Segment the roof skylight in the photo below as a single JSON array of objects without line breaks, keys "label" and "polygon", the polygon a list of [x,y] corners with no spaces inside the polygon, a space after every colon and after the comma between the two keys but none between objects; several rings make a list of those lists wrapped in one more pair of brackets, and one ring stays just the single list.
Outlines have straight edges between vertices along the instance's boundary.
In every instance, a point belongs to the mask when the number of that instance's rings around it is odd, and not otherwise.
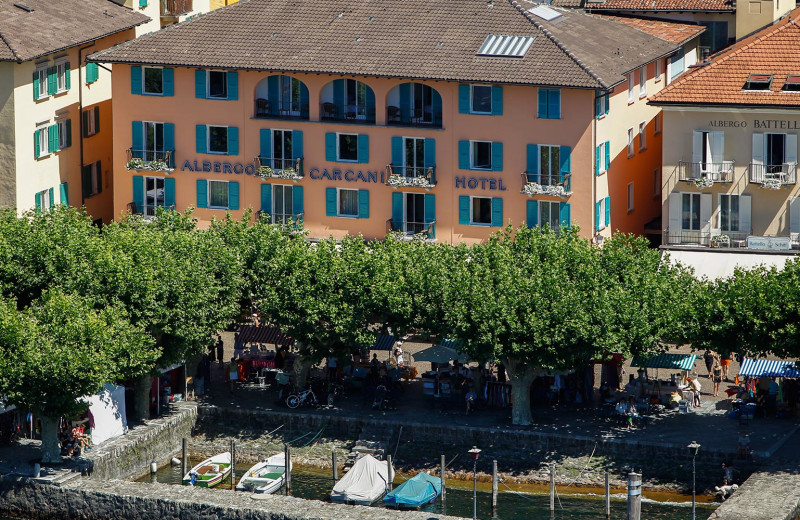
[{"label": "roof skylight", "polygon": [[744,90],[770,90],[771,82],[774,76],[770,74],[750,74],[747,81],[744,86]]},{"label": "roof skylight", "polygon": [[783,87],[783,91],[800,91],[800,74],[791,74],[787,76],[787,77]]},{"label": "roof skylight", "polygon": [[538,5],[534,7],[527,10],[529,12],[547,21],[552,21],[562,16],[562,14],[555,10],[545,5]]},{"label": "roof skylight", "polygon": [[476,54],[484,56],[509,57],[523,57],[530,47],[535,38],[531,36],[488,35]]}]

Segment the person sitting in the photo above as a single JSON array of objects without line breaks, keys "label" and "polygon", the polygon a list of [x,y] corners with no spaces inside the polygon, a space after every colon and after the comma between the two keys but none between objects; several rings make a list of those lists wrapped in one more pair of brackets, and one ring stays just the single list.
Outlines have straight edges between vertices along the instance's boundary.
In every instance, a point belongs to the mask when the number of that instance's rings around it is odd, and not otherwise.
[{"label": "person sitting", "polygon": [[747,459],[750,455],[750,439],[748,434],[744,430],[740,432],[739,437],[737,441],[737,456]]},{"label": "person sitting", "polygon": [[470,389],[465,395],[465,400],[466,408],[465,415],[469,415],[473,410],[474,412],[475,405],[477,398],[477,394]]},{"label": "person sitting", "polygon": [[627,407],[624,399],[619,399],[616,404],[615,409],[617,421],[617,426],[621,427],[624,423],[626,419],[627,413]]},{"label": "person sitting", "polygon": [[639,414],[636,408],[636,401],[634,397],[630,397],[628,405],[626,409],[627,429],[630,430],[633,426],[634,419],[638,418]]}]

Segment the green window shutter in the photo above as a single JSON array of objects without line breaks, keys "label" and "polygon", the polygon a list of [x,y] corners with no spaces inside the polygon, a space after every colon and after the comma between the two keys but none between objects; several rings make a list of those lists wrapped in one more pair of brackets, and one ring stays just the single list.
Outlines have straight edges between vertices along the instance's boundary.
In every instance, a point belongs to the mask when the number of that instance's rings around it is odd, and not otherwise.
[{"label": "green window shutter", "polygon": [[135,95],[142,95],[142,66],[132,66],[131,69],[131,93]]},{"label": "green window shutter", "polygon": [[[91,165],[84,165],[81,170],[82,192],[83,198],[87,197],[91,195]],[[134,184],[134,196],[135,194],[135,186]],[[143,194],[142,199],[143,201]]]},{"label": "green window shutter", "polygon": [[459,196],[459,225],[470,225],[470,196]]},{"label": "green window shutter", "polygon": [[528,200],[526,206],[527,220],[527,224],[529,228],[533,228],[539,226],[538,219],[538,201],[534,200]]},{"label": "green window shutter", "polygon": [[600,174],[601,154],[601,148],[598,144],[598,146],[596,146],[595,161],[595,175],[599,175]]},{"label": "green window shutter", "polygon": [[600,218],[600,206],[601,206],[600,202],[596,202],[595,205],[595,231],[599,231],[601,229]]},{"label": "green window shutter", "polygon": [[239,155],[239,134],[238,127],[228,127],[228,134],[227,138],[228,142],[228,155]]},{"label": "green window shutter", "polygon": [[561,119],[561,93],[560,89],[555,89],[553,90],[549,90],[548,97],[548,117],[551,119]]},{"label": "green window shutter", "polygon": [[357,155],[359,163],[369,163],[369,135],[365,134],[359,134],[357,140]]},{"label": "green window shutter", "polygon": [[260,139],[260,147],[259,156],[268,159],[272,157],[272,134],[270,129],[261,128],[259,133]]},{"label": "green window shutter", "polygon": [[503,142],[492,142],[491,147],[491,169],[494,171],[503,171]]},{"label": "green window shutter", "polygon": [[304,212],[304,191],[303,186],[296,186],[298,185],[292,187],[293,216],[296,217]]},{"label": "green window shutter", "polygon": [[459,95],[458,103],[459,109],[459,113],[465,114],[469,114],[471,112],[470,108],[470,85],[461,84],[458,89]]},{"label": "green window shutter", "polygon": [[363,219],[369,219],[369,190],[358,190],[358,218]]},{"label": "green window shutter", "polygon": [[596,89],[595,94],[595,117],[598,118],[601,116],[601,98],[600,91]]},{"label": "green window shutter", "polygon": [[304,157],[303,146],[303,131],[292,130],[292,157],[294,160]]},{"label": "green window shutter", "polygon": [[430,167],[434,167],[436,164],[436,160],[435,139],[431,138],[426,138],[424,142],[424,164],[426,168]]},{"label": "green window shutter", "polygon": [[492,198],[491,204],[492,216],[492,226],[497,227],[502,227],[503,223],[503,198]]},{"label": "green window shutter", "polygon": [[526,164],[527,178],[528,182],[539,182],[539,156],[538,145],[534,144],[528,144],[526,148]]},{"label": "green window shutter", "polygon": [[261,184],[260,187],[260,209],[262,213],[268,214],[272,213],[272,184]]},{"label": "green window shutter", "polygon": [[35,195],[35,210],[37,213],[41,212],[42,206],[41,194],[42,193],[38,192]]},{"label": "green window shutter", "polygon": [[403,138],[395,136],[391,138],[391,164],[394,166],[402,166],[404,163],[404,157]]},{"label": "green window shutter", "polygon": [[403,220],[403,194],[399,192],[393,192],[391,200],[392,222],[394,226],[400,228],[402,224]]},{"label": "green window shutter", "polygon": [[238,100],[238,73],[235,71],[230,71],[226,73],[227,81],[227,100]]},{"label": "green window shutter", "polygon": [[49,197],[50,206],[51,208],[54,204],[54,189],[52,186],[48,191]]},{"label": "green window shutter", "polygon": [[337,216],[337,192],[336,188],[326,188],[326,216],[333,217]]},{"label": "green window shutter", "polygon": [[239,197],[239,183],[232,181],[228,183],[228,197],[229,195],[228,208],[230,210],[239,210],[239,204],[240,206]]},{"label": "green window shutter", "polygon": [[435,202],[435,195],[431,194],[424,194],[424,217],[425,223],[429,223],[435,221],[436,217],[435,215],[436,211]]},{"label": "green window shutter", "polygon": [[570,191],[571,176],[567,177],[567,175],[571,173],[571,148],[568,146],[560,146],[559,156],[560,158],[560,182],[565,183],[564,187],[566,191]]},{"label": "green window shutter", "polygon": [[341,117],[343,114],[343,110],[345,103],[345,79],[337,79],[333,81],[333,87],[334,97],[333,101],[337,106],[340,110],[338,114]]},{"label": "green window shutter", "polygon": [[49,152],[55,152],[59,150],[59,141],[58,124],[48,126],[48,130]]},{"label": "green window shutter", "polygon": [[65,122],[64,126],[64,130],[66,134],[66,136],[65,143],[66,147],[70,147],[72,144],[72,130],[71,119],[67,119]]},{"label": "green window shutter", "polygon": [[567,228],[571,228],[571,216],[570,203],[561,202],[559,207],[560,215],[560,224]]},{"label": "green window shutter", "polygon": [[57,67],[48,67],[48,95],[54,95],[57,91]]},{"label": "green window shutter", "polygon": [[196,153],[207,153],[207,129],[206,125],[196,125]]},{"label": "green window shutter", "polygon": [[170,68],[163,68],[162,71],[163,95],[166,96],[174,96],[174,69]]},{"label": "green window shutter", "polygon": [[398,86],[399,92],[399,97],[400,121],[403,123],[408,123],[411,115],[411,83],[403,83]]},{"label": "green window shutter", "polygon": [[547,112],[548,104],[547,99],[548,97],[546,89],[538,88],[538,105],[537,116],[542,119],[547,118]]},{"label": "green window shutter", "polygon": [[66,206],[70,205],[69,204],[68,189],[68,182],[63,182],[59,185],[60,193],[60,203]]},{"label": "green window shutter", "polygon": [[39,77],[38,71],[34,71],[33,76],[33,96],[34,100],[38,100],[39,98],[39,90],[40,86]]},{"label": "green window shutter", "polygon": [[607,171],[610,167],[610,141],[606,141],[605,144],[605,168]]},{"label": "green window shutter", "polygon": [[606,197],[605,200],[605,225],[608,226],[610,225],[610,197]]},{"label": "green window shutter", "polygon": [[277,75],[267,77],[267,97],[270,102],[269,105],[269,111],[270,115],[278,115],[281,107],[279,106],[280,96],[280,80],[281,76]]},{"label": "green window shutter", "polygon": [[139,0],[138,5],[139,3],[139,8],[143,8],[147,6],[147,0]]},{"label": "green window shutter", "polygon": [[99,106],[95,106],[93,110],[94,114],[95,130],[95,135],[99,133],[100,131],[100,110]]},{"label": "green window shutter", "polygon": [[65,65],[65,85],[67,91],[71,88],[71,73],[70,64],[68,61]]},{"label": "green window shutter", "polygon": [[84,110],[81,115],[82,119],[82,124],[83,130],[82,134],[84,138],[89,137],[88,133],[89,123],[89,114],[88,110]]},{"label": "green window shutter", "polygon": [[206,98],[207,89],[206,84],[207,79],[207,75],[205,70],[195,70],[195,97],[201,99]]},{"label": "green window shutter", "polygon": [[39,139],[40,131],[42,130],[36,130],[33,135],[34,137],[34,157],[37,158],[41,156],[41,152]]},{"label": "green window shutter", "polygon": [[197,208],[208,208],[208,187],[207,180],[196,180],[197,202]]},{"label": "green window shutter", "polygon": [[143,150],[143,123],[140,121],[132,121],[132,148],[134,151],[134,157]]},{"label": "green window shutter", "polygon": [[337,149],[336,144],[336,134],[331,132],[325,133],[325,151],[326,161],[332,162],[336,161],[336,153]]},{"label": "green window shutter", "polygon": [[492,115],[503,115],[503,90],[502,86],[492,86],[491,96],[492,108]]},{"label": "green window shutter", "polygon": [[[164,129],[164,149],[167,151],[175,151],[175,125],[172,123],[164,123],[163,127]],[[174,168],[174,152],[170,156],[170,162],[169,166]]]},{"label": "green window shutter", "polygon": [[459,165],[459,169],[466,170],[470,169],[470,141],[459,141],[458,148]]},{"label": "green window shutter", "polygon": [[102,172],[101,161],[97,161],[95,164],[97,179],[98,190],[97,193],[101,193],[102,191]]},{"label": "green window shutter", "polygon": [[132,176],[133,188],[133,201],[136,206],[136,212],[144,212],[144,180],[143,176]]},{"label": "green window shutter", "polygon": [[99,74],[99,69],[98,64],[94,63],[87,63],[85,68],[86,80],[87,85],[97,81]]},{"label": "green window shutter", "polygon": [[166,209],[174,209],[176,205],[175,196],[176,198],[176,187],[175,178],[169,177],[164,178],[164,202]]}]

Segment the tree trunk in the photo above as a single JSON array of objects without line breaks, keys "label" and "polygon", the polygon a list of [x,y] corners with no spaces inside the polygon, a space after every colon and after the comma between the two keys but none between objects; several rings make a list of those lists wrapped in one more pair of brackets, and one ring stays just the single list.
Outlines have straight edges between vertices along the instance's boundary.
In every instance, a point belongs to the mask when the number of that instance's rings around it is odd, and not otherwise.
[{"label": "tree trunk", "polygon": [[509,358],[505,364],[509,382],[512,386],[512,424],[526,426],[532,423],[530,392],[531,386],[536,376],[536,372],[532,367],[528,367]]},{"label": "tree trunk", "polygon": [[48,417],[44,415],[40,416],[41,426],[41,434],[42,440],[41,445],[42,463],[51,464],[61,464],[61,456],[60,443],[58,437],[58,426],[59,422],[57,418]]},{"label": "tree trunk", "polygon": [[153,376],[149,374],[136,380],[134,384],[134,409],[129,412],[129,418],[135,421],[141,421],[150,418],[150,395],[152,386]]},{"label": "tree trunk", "polygon": [[308,376],[312,362],[310,357],[299,354],[298,355],[295,360],[292,368],[294,376],[296,388],[300,391],[304,390],[305,388]]}]

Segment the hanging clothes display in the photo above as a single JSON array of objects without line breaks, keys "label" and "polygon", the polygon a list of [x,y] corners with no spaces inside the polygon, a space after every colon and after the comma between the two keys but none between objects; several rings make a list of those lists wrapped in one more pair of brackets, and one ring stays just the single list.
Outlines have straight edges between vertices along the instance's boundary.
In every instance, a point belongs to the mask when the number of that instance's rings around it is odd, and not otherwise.
[{"label": "hanging clothes display", "polygon": [[507,383],[493,382],[487,382],[484,388],[484,396],[489,407],[504,408],[511,406],[512,402],[511,395],[511,384]]}]

